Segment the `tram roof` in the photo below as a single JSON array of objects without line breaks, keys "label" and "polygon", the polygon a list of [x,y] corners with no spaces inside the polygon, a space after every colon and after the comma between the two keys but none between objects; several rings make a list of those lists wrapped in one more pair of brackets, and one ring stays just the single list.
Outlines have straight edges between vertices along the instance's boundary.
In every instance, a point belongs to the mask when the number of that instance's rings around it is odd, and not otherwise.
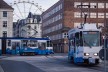
[{"label": "tram roof", "polygon": [[0,39],[8,39],[21,40],[51,40],[48,38],[30,38],[18,37],[0,37]]},{"label": "tram roof", "polygon": [[88,29],[82,29],[74,28],[76,29],[72,29],[68,32],[70,33],[74,33],[82,31],[102,31],[99,29],[94,29],[88,30],[90,29],[86,30]]},{"label": "tram roof", "polygon": [[74,28],[70,30],[69,29],[69,33],[74,33],[82,31],[101,31],[101,29],[98,29],[96,26],[96,24],[85,24],[81,27]]}]

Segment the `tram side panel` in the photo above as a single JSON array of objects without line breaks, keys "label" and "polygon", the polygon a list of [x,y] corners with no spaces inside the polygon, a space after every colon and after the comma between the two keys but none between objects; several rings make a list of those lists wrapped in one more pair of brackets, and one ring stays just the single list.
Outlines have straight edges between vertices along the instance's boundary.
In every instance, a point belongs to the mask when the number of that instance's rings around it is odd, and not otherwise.
[{"label": "tram side panel", "polygon": [[[37,47],[34,47],[30,44],[26,45],[26,47],[22,46],[21,48],[22,48],[20,52],[20,55],[44,55],[53,53],[53,47],[49,46],[47,46],[47,40],[37,40],[37,42],[35,42],[36,46]],[[29,46],[28,47],[28,45],[29,45]]]},{"label": "tram side panel", "polygon": [[78,41],[76,37],[73,36],[75,35],[71,35],[71,37],[69,39],[69,51],[68,56],[69,60],[75,63],[83,63],[83,50],[84,50],[82,46],[82,41],[81,43],[79,39]]},{"label": "tram side panel", "polygon": [[[22,40],[21,42],[20,55],[35,55],[35,49],[37,49],[36,42],[35,42],[31,40]],[[34,46],[35,46],[35,47],[34,48]]]}]

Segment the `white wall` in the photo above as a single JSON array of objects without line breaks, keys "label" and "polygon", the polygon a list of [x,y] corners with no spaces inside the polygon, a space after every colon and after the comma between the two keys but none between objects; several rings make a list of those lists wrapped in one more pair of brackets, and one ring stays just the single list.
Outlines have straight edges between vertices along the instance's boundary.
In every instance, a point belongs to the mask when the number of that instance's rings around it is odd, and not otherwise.
[{"label": "white wall", "polygon": [[[20,37],[29,37],[28,32],[30,32],[30,36],[38,38],[41,38],[42,34],[41,36],[42,29],[41,31],[41,24],[27,24],[27,25],[23,26],[21,29],[25,30],[27,32],[21,32],[21,34],[22,36]],[[30,25],[34,30],[35,25],[36,27],[36,29],[35,29],[38,33],[36,35],[32,36],[35,32],[35,31],[31,29],[32,30],[28,30],[27,26],[28,28],[28,25]]]},{"label": "white wall", "polygon": [[[0,37],[4,36],[3,35],[3,31],[7,31],[7,37],[12,37],[13,35],[13,10],[11,9],[0,9]],[[3,21],[7,21],[7,27],[5,29],[3,26]],[[7,17],[3,17],[3,11],[7,11]],[[0,50],[2,48],[1,45],[2,44],[0,39]]]},{"label": "white wall", "polygon": [[[4,36],[2,34],[3,31],[7,31],[7,37],[12,37],[13,35],[13,10],[5,9],[0,9],[0,37]],[[3,21],[7,21],[7,28],[3,28]],[[3,17],[3,11],[7,11],[7,17]]]}]

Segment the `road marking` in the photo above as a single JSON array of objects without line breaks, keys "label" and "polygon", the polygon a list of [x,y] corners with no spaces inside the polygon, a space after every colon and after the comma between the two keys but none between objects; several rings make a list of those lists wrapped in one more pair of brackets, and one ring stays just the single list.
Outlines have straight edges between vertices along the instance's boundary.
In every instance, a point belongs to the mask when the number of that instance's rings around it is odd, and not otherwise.
[{"label": "road marking", "polygon": [[4,72],[3,68],[0,66],[0,72]]}]

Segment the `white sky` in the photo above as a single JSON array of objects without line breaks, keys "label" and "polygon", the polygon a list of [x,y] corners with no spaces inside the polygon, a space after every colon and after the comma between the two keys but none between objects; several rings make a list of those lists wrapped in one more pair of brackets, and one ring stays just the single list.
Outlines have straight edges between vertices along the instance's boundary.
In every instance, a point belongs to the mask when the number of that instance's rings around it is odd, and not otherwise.
[{"label": "white sky", "polygon": [[[14,16],[13,16],[14,20],[13,21],[17,21],[18,19],[25,19],[28,15],[29,12],[36,13],[38,14],[40,10],[37,10],[38,8],[36,9],[36,7],[35,6],[32,6],[31,10],[30,7],[31,5],[30,4],[26,4],[24,9],[24,5],[21,3],[21,4],[18,4],[18,7],[17,7],[17,5],[12,5],[12,7],[14,8],[14,12],[13,12]],[[42,9],[44,9],[44,11],[51,7],[51,6],[54,5],[55,3],[58,2],[59,0],[3,0],[6,1],[10,5],[11,2],[13,4],[14,3],[14,1],[18,2],[18,1],[22,1],[23,2],[23,1],[28,1],[31,2],[34,1],[35,4],[38,3],[39,8],[41,6]],[[20,8],[18,9],[18,8]],[[24,11],[25,10],[25,11]]]},{"label": "white sky", "polygon": [[[46,10],[47,9],[60,0],[19,0],[22,1],[32,1],[30,2],[35,1],[33,2],[38,3],[39,6],[43,6],[41,7]],[[18,0],[3,0],[10,4],[11,3],[13,3],[15,1],[20,1]]]}]

